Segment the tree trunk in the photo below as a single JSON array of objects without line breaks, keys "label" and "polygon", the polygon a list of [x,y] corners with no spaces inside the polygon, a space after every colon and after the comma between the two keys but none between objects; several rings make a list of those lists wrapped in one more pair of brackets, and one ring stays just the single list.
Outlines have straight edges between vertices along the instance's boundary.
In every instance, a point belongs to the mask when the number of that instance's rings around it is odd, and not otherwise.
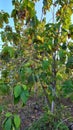
[{"label": "tree trunk", "polygon": [[54,113],[55,106],[55,102],[56,92],[56,52],[54,52],[53,55],[52,70],[52,95],[53,99],[51,105],[51,112]]}]

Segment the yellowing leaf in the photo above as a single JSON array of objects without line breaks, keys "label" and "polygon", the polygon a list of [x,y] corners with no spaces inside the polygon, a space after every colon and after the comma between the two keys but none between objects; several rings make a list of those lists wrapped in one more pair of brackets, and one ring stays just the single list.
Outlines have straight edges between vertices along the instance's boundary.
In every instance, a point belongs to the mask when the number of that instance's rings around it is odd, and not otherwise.
[{"label": "yellowing leaf", "polygon": [[39,36],[38,34],[37,39],[37,40],[41,41],[43,43],[44,42],[44,38]]}]

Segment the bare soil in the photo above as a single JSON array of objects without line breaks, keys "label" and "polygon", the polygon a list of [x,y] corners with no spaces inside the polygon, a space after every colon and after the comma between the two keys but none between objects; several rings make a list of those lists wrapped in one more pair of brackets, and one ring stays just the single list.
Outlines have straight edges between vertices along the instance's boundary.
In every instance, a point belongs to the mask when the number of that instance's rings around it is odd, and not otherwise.
[{"label": "bare soil", "polygon": [[[44,108],[46,104],[45,100],[43,99],[45,99],[44,96],[39,96],[35,95],[37,96],[30,97],[28,101],[27,100],[27,104],[23,107],[21,109],[21,104],[13,106],[14,105],[10,104],[10,100],[9,97],[6,97],[0,100],[0,104],[3,104],[3,100],[4,102],[6,99],[6,104],[8,103],[6,112],[7,111],[13,112],[17,111],[18,115],[19,114],[21,118],[21,126],[20,130],[24,130],[30,126],[30,124],[31,126],[33,122],[38,120],[43,114],[44,112]],[[73,104],[71,100],[69,99],[65,99],[61,101],[63,102],[62,103],[66,106],[66,109],[64,110],[65,114],[66,112],[70,112],[71,116],[73,116]],[[2,111],[1,115],[3,115],[1,119],[0,120],[0,130],[2,130],[2,126],[1,128],[3,120],[5,112],[5,111]],[[69,124],[73,122],[69,122],[67,119],[66,121],[67,125],[71,125]]]}]

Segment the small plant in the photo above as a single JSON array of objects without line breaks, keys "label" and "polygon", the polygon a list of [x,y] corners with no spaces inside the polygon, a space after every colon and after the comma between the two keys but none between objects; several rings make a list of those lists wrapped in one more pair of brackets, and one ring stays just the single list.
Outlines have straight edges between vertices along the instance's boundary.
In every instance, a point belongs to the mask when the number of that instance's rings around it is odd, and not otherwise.
[{"label": "small plant", "polygon": [[16,85],[14,88],[14,103],[16,104],[21,100],[23,105],[27,102],[29,95],[29,93],[26,85],[21,85],[23,86],[19,85]]},{"label": "small plant", "polygon": [[68,130],[68,126],[63,122],[62,122],[60,117],[55,114],[52,114],[49,110],[49,112],[44,114],[38,121],[33,122],[33,124],[29,127],[24,130]]},{"label": "small plant", "polygon": [[20,125],[21,121],[19,115],[13,114],[9,112],[7,112],[5,116],[5,119],[3,123],[3,130],[20,130]]}]

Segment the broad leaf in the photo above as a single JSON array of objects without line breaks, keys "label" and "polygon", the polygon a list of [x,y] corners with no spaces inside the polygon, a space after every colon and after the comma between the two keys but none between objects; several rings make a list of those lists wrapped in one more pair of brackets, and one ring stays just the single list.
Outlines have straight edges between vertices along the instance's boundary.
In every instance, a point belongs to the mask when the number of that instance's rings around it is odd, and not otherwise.
[{"label": "broad leaf", "polygon": [[19,115],[14,115],[14,123],[16,128],[19,128],[20,127],[20,123],[21,123]]},{"label": "broad leaf", "polygon": [[14,95],[16,99],[19,95],[20,97],[21,91],[21,86],[17,85],[14,89]]},{"label": "broad leaf", "polygon": [[4,124],[4,130],[11,130],[11,126],[12,122],[11,123],[11,118],[8,118]]},{"label": "broad leaf", "polygon": [[21,93],[21,99],[24,104],[25,104],[28,99],[29,94],[27,90]]}]

